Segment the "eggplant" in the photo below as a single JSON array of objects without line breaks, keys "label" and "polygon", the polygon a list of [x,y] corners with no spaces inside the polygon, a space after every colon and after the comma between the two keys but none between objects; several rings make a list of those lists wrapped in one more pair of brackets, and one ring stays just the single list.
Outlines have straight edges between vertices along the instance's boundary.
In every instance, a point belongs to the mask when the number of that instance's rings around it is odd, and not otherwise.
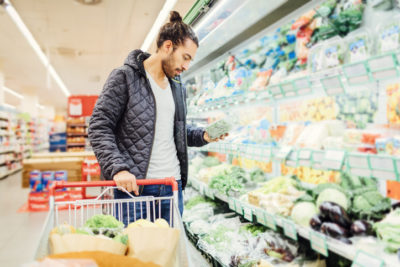
[{"label": "eggplant", "polygon": [[351,226],[351,221],[345,210],[339,205],[335,203],[331,202],[323,202],[320,206],[320,211],[323,217],[334,223],[338,224],[343,227],[347,228]]},{"label": "eggplant", "polygon": [[339,240],[340,241],[346,244],[351,245],[352,245],[352,241],[349,239],[345,237],[340,237]]},{"label": "eggplant", "polygon": [[346,229],[339,225],[335,223],[329,222],[324,222],[321,226],[321,232],[327,235],[328,236],[339,239],[339,238],[344,237],[348,237],[348,232]]},{"label": "eggplant", "polygon": [[350,228],[350,231],[352,235],[370,235],[372,230],[372,229],[371,225],[367,222],[363,220],[356,220],[358,221],[354,221]]},{"label": "eggplant", "polygon": [[311,218],[310,223],[311,228],[317,231],[319,231],[321,226],[323,222],[323,219],[321,215],[320,214],[316,214]]}]

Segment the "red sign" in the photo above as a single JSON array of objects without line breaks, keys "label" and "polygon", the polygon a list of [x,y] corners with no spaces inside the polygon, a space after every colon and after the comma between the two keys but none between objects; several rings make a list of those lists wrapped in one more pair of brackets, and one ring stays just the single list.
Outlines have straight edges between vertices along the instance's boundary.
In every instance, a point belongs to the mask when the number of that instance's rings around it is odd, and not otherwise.
[{"label": "red sign", "polygon": [[76,95],[74,96],[70,96],[68,99],[68,115],[71,117],[91,116],[92,113],[98,97],[97,95]]}]

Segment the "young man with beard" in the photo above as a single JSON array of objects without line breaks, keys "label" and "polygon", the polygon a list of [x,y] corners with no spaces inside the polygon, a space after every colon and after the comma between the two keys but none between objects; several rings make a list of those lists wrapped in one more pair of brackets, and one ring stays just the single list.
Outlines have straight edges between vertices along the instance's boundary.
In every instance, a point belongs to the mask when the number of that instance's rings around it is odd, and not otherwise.
[{"label": "young man with beard", "polygon": [[[172,11],[169,22],[161,28],[157,38],[157,52],[151,55],[140,50],[134,50],[128,56],[123,66],[112,71],[97,102],[90,120],[89,131],[89,138],[105,179],[114,180],[117,185],[138,196],[152,196],[159,197],[172,195],[172,188],[161,185],[152,185],[139,188],[136,183],[136,179],[158,179],[168,177],[175,177],[179,188],[179,208],[181,215],[183,211],[182,191],[186,185],[188,177],[188,161],[187,146],[201,146],[224,138],[226,136],[211,140],[204,129],[192,127],[186,124],[186,92],[180,79],[179,75],[189,68],[190,61],[194,59],[198,46],[198,39],[191,27],[184,23],[178,12]],[[136,207],[130,206],[129,221],[133,221],[141,217],[146,218],[146,212],[137,202]],[[169,201],[161,201],[161,216],[169,222],[170,206]],[[124,191],[114,190],[114,199],[130,198]],[[123,210],[123,223],[128,224],[126,206]],[[156,215],[160,207],[156,206]]]}]

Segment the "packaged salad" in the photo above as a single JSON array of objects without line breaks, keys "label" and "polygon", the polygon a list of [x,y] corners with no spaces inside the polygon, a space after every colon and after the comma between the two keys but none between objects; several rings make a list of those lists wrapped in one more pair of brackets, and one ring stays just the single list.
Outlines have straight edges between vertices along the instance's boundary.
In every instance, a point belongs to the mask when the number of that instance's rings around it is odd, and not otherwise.
[{"label": "packaged salad", "polygon": [[345,40],[346,46],[346,63],[352,63],[364,60],[371,56],[372,52],[373,43],[372,41],[371,34],[367,29],[362,29],[354,32],[348,35]]},{"label": "packaged salad", "polygon": [[395,50],[400,48],[400,16],[395,16],[390,22],[382,23],[379,27],[378,25],[377,34],[377,52],[380,53],[384,53],[390,51]]}]

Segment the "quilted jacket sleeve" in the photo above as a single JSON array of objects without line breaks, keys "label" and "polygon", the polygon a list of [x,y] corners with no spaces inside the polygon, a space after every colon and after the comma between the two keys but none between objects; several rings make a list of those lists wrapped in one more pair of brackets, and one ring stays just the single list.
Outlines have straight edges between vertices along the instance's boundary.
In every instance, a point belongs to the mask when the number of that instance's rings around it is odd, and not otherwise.
[{"label": "quilted jacket sleeve", "polygon": [[125,75],[122,70],[117,69],[112,71],[105,84],[102,92],[98,99],[89,122],[88,134],[92,148],[98,160],[105,178],[111,180],[116,173],[123,170],[129,170],[129,166],[127,165],[127,161],[121,153],[116,144],[116,137],[114,133],[118,122],[123,113],[128,100],[128,92]]},{"label": "quilted jacket sleeve", "polygon": [[208,144],[207,141],[204,140],[204,134],[205,130],[202,128],[195,127],[188,125],[187,126],[187,134],[188,146],[195,147],[200,147],[205,145]]},{"label": "quilted jacket sleeve", "polygon": [[[188,146],[193,147],[200,147],[205,145],[209,143],[208,142],[204,140],[204,135],[205,131],[203,128],[191,126],[192,125],[187,125],[187,136]],[[187,113],[186,103],[187,99],[186,89],[182,84],[182,89],[184,97],[184,101],[185,111]]]}]

